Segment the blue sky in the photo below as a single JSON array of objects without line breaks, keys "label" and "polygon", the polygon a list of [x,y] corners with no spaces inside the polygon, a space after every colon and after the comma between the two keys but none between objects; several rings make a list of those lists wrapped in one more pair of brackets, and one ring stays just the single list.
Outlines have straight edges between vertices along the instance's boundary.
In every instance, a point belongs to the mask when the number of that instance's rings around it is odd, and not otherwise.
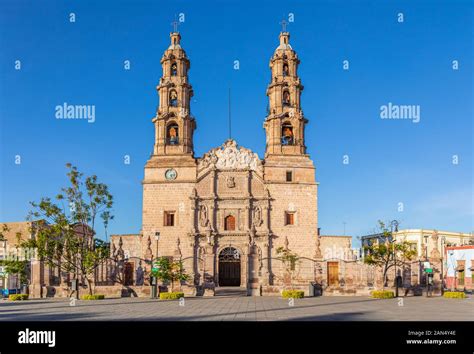
[{"label": "blue sky", "polygon": [[[302,96],[302,108],[309,121],[306,131],[306,146],[316,166],[316,177],[319,182],[319,221],[323,234],[344,234],[358,236],[373,231],[378,219],[401,221],[400,228],[425,228],[469,232],[473,230],[473,171],[472,166],[473,144],[473,4],[468,1],[148,1],[10,1],[0,0],[0,109],[1,127],[0,221],[23,221],[29,210],[28,202],[56,194],[66,183],[65,164],[70,161],[87,174],[97,174],[100,180],[108,184],[115,198],[115,220],[110,227],[110,233],[136,233],[140,230],[143,167],[151,152],[154,139],[153,118],[158,99],[155,88],[161,74],[160,57],[169,44],[170,25],[176,14],[184,13],[185,21],[180,27],[183,45],[191,61],[190,80],[195,92],[191,110],[199,123],[195,135],[195,155],[199,156],[227,139],[227,89],[232,88],[233,136],[239,144],[253,150],[263,157],[265,138],[262,126],[267,106],[266,87],[270,79],[269,60],[278,43],[279,22],[293,12],[295,21],[288,26],[291,36],[290,42],[301,59],[299,71],[305,89]],[[389,104],[420,105],[421,119],[418,124],[408,120],[382,120],[379,114],[381,105]],[[96,121],[55,119],[55,107],[64,103],[96,106]],[[131,71],[123,70],[123,60],[131,60]],[[131,155],[131,165],[123,164],[123,155]],[[76,23],[69,23],[70,12],[76,13]],[[459,70],[452,70],[453,59],[459,61]],[[404,13],[404,23],[398,23],[398,13]],[[15,70],[15,60],[21,60],[21,70]],[[240,60],[240,70],[234,70],[234,60]],[[349,70],[343,70],[343,60],[349,60]],[[351,163],[343,165],[343,155],[348,155]],[[15,155],[21,155],[21,164],[15,164]],[[453,154],[458,156],[459,164],[452,164]],[[397,211],[401,201],[404,211]]]}]

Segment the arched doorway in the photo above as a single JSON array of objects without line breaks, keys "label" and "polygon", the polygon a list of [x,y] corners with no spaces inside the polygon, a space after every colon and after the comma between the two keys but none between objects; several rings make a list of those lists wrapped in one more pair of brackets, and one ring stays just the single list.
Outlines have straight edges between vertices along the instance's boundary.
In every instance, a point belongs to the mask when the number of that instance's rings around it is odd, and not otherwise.
[{"label": "arched doorway", "polygon": [[220,252],[219,257],[219,286],[240,286],[241,280],[241,271],[240,254],[238,250],[232,247],[226,247]]}]

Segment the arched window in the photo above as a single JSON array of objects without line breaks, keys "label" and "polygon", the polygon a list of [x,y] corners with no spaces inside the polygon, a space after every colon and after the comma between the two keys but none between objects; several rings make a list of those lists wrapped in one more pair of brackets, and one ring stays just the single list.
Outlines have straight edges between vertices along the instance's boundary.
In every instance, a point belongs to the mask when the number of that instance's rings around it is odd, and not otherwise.
[{"label": "arched window", "polygon": [[177,66],[176,62],[173,62],[171,66],[171,76],[177,76]]},{"label": "arched window", "polygon": [[169,95],[169,105],[172,107],[177,107],[178,103],[178,99],[177,94],[175,90],[172,90]]},{"label": "arched window", "polygon": [[289,76],[289,67],[287,63],[284,63],[283,68],[283,76]]},{"label": "arched window", "polygon": [[175,122],[171,123],[167,126],[167,143],[170,145],[177,145],[179,142],[179,133],[178,126]]},{"label": "arched window", "polygon": [[281,140],[282,145],[293,145],[294,141],[293,127],[292,126],[289,122],[286,122],[282,125]]},{"label": "arched window", "polygon": [[282,100],[283,106],[290,106],[290,94],[288,90],[286,90],[284,91],[283,92]]},{"label": "arched window", "polygon": [[224,221],[224,228],[226,231],[230,231],[235,230],[235,217],[231,215],[229,215],[225,217]]}]

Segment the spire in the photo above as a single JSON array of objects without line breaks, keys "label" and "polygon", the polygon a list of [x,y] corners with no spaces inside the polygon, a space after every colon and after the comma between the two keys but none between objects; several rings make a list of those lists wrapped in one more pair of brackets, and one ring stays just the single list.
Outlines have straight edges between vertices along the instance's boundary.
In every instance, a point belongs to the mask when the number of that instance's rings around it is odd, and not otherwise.
[{"label": "spire", "polygon": [[277,50],[291,50],[292,52],[292,48],[290,44],[289,45],[290,33],[288,32],[281,32],[279,36],[280,41],[280,45],[277,48]]},{"label": "spire", "polygon": [[194,118],[191,115],[190,105],[193,94],[193,90],[188,79],[188,72],[190,68],[190,62],[184,50],[180,45],[181,35],[177,30],[178,22],[174,20],[173,25],[173,32],[170,33],[170,45],[164,52],[161,62],[163,73],[157,88],[159,99],[159,104],[156,115],[153,120],[155,127],[155,138],[154,155],[193,155],[193,132],[196,126]]},{"label": "spire", "polygon": [[270,61],[271,75],[271,81],[267,89],[267,95],[269,99],[268,112],[264,125],[266,132],[267,140],[267,144],[265,156],[274,155],[304,155],[306,148],[304,142],[304,127],[306,122],[301,109],[300,97],[303,89],[298,73],[299,58],[289,43],[290,33],[286,31],[286,21],[281,21],[283,31],[279,35],[279,45],[276,49]]},{"label": "spire", "polygon": [[280,38],[280,44],[278,48],[276,49],[285,50],[292,50],[291,46],[289,44],[290,33],[288,31],[287,33],[286,26],[288,25],[288,21],[287,23],[284,19],[279,23],[282,25],[282,30],[280,33],[279,40]]},{"label": "spire", "polygon": [[168,50],[181,49],[180,43],[181,37],[180,33],[178,32],[172,32],[171,34],[170,32],[171,43],[169,47],[168,46]]}]

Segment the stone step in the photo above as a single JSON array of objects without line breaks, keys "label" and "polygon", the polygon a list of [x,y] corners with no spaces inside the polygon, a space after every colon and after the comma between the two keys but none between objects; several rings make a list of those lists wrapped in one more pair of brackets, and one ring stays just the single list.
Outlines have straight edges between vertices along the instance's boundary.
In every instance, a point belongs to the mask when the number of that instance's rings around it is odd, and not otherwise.
[{"label": "stone step", "polygon": [[225,296],[234,297],[247,296],[247,289],[244,287],[216,287],[215,292],[215,296]]}]

